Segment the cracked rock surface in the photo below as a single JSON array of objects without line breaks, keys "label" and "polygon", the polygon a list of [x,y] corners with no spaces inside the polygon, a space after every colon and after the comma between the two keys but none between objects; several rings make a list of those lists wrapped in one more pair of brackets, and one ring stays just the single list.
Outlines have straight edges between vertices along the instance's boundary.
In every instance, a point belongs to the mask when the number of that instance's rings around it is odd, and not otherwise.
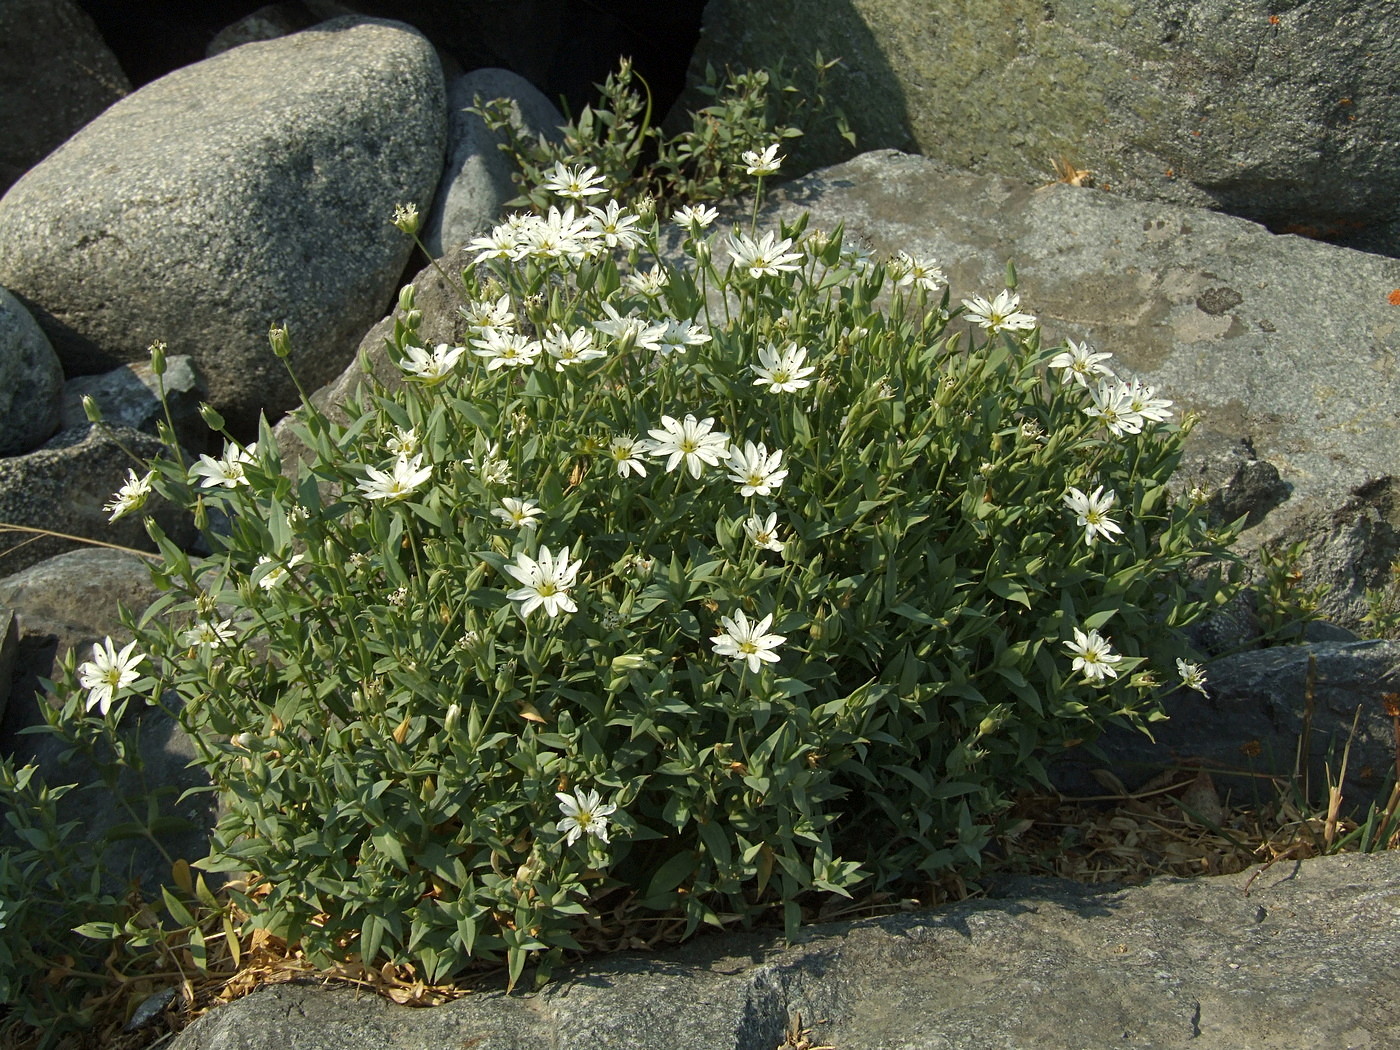
[{"label": "cracked rock surface", "polygon": [[1393,966],[1400,949],[1400,852],[1277,863],[1261,872],[1198,880],[1158,879],[1137,887],[1114,889],[1043,879],[1010,879],[990,898],[869,920],[809,927],[789,946],[771,934],[713,935],[662,953],[600,957],[563,973],[533,996],[483,992],[434,1009],[409,1009],[345,988],[302,984],[269,986],[207,1015],[176,1038],[170,1050],[747,1050],[778,1050],[800,1012],[810,1045],[850,1050],[1081,1050],[1086,1047],[1335,1050],[1400,1046],[1400,984]]}]

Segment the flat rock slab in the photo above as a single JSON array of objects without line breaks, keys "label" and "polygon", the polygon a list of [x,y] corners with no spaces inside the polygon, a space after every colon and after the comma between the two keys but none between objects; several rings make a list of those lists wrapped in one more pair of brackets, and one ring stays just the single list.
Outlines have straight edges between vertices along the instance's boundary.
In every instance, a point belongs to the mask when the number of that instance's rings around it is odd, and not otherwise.
[{"label": "flat rock slab", "polygon": [[757,935],[718,935],[657,955],[607,957],[565,974],[534,996],[474,995],[436,1009],[415,1011],[346,989],[301,984],[270,986],[209,1014],[177,1037],[171,1050],[665,1050],[776,1050],[799,1012],[813,1045],[856,1050],[1080,1050],[1086,1047],[1327,1050],[1400,1046],[1400,984],[1393,967],[1400,944],[1400,854],[1391,852],[1276,864],[1261,874],[1192,880],[1160,879],[1136,888],[1109,890],[1055,880],[1013,880],[998,897],[861,922],[810,927],[791,947]]},{"label": "flat rock slab", "polygon": [[[1246,220],[1174,205],[1139,202],[1101,191],[1058,184],[1045,186],[958,171],[924,157],[878,150],[787,184],[774,195],[761,220],[766,224],[811,210],[811,227],[831,229],[844,222],[849,238],[880,255],[901,250],[934,258],[949,273],[955,307],[960,299],[1000,291],[1008,259],[1015,262],[1024,308],[1039,317],[1048,340],[1081,339],[1113,354],[1114,369],[1138,376],[1176,403],[1176,419],[1189,410],[1202,417],[1187,449],[1187,461],[1232,448],[1275,467],[1287,491],[1247,537],[1247,547],[1281,536],[1314,540],[1318,550],[1362,516],[1377,557],[1366,557],[1366,574],[1334,557],[1315,576],[1338,591],[1325,613],[1350,623],[1364,611],[1361,589],[1380,585],[1396,549],[1400,506],[1376,480],[1400,473],[1400,308],[1388,299],[1400,285],[1400,261],[1286,235],[1276,235]],[[1355,560],[1355,542],[1340,543]],[[1345,522],[1330,518],[1348,506]]]}]

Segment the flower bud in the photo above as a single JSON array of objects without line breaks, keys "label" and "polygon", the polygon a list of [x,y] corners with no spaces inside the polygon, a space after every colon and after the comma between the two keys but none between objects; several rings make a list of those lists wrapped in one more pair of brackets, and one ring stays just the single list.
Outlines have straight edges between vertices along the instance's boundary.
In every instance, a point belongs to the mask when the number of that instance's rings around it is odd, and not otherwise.
[{"label": "flower bud", "polygon": [[101,408],[93,397],[85,394],[81,399],[84,412],[89,422],[95,424],[99,424],[103,422]]},{"label": "flower bud", "polygon": [[412,310],[414,306],[416,291],[414,285],[410,284],[404,286],[399,293],[398,302],[399,309],[406,312]]},{"label": "flower bud", "polygon": [[417,233],[420,226],[420,218],[417,207],[414,203],[396,205],[392,223],[403,232],[411,236]]},{"label": "flower bud", "polygon": [[207,426],[212,430],[218,431],[223,429],[225,425],[225,419],[208,402],[201,402],[198,409],[200,416]]},{"label": "flower bud", "polygon": [[287,358],[291,352],[289,333],[286,324],[280,325],[274,324],[270,327],[268,335],[273,353],[279,358]]},{"label": "flower bud", "polygon": [[446,712],[443,723],[443,729],[445,733],[452,734],[459,724],[461,713],[461,708],[460,704],[455,702],[449,706]]},{"label": "flower bud", "polygon": [[148,347],[151,357],[151,367],[154,374],[158,376],[164,375],[166,371],[166,353],[167,345],[162,341],[157,340]]}]

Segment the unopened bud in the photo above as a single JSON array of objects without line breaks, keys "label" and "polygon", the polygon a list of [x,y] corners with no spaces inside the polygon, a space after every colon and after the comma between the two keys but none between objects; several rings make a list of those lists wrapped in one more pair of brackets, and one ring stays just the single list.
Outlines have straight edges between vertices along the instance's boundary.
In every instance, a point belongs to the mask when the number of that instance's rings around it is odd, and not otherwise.
[{"label": "unopened bud", "polygon": [[449,706],[444,717],[443,726],[444,732],[450,734],[454,732],[460,720],[461,712],[461,707],[459,703],[454,703]]},{"label": "unopened bud", "polygon": [[152,372],[157,376],[163,376],[166,371],[166,353],[167,345],[162,341],[157,340],[148,347],[151,357],[151,364]]},{"label": "unopened bud", "polygon": [[103,420],[101,409],[96,400],[90,395],[84,394],[81,399],[84,412],[89,422],[95,424],[101,424]]},{"label": "unopened bud", "polygon": [[287,326],[284,324],[280,326],[274,323],[269,330],[269,339],[273,353],[279,358],[287,358],[291,352],[290,340]]},{"label": "unopened bud", "polygon": [[398,304],[400,310],[405,311],[413,310],[416,292],[414,285],[409,284],[404,286],[399,293]]},{"label": "unopened bud", "polygon": [[225,419],[208,402],[201,402],[198,409],[201,418],[210,429],[216,431],[222,430],[225,425]]}]

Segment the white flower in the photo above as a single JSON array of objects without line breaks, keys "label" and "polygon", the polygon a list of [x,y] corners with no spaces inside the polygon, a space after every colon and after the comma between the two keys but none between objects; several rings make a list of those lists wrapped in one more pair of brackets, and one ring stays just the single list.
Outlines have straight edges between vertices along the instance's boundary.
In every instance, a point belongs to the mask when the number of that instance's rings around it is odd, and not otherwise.
[{"label": "white flower", "polygon": [[1181,683],[1183,687],[1199,692],[1203,697],[1207,695],[1205,688],[1206,678],[1204,670],[1199,664],[1189,662],[1179,657],[1176,661],[1177,669],[1181,679]]},{"label": "white flower", "polygon": [[653,299],[661,295],[669,283],[669,274],[662,268],[658,266],[645,271],[630,273],[625,277],[624,282],[628,289],[644,297]]},{"label": "white flower", "polygon": [[589,207],[589,213],[596,233],[600,236],[607,247],[628,250],[642,245],[644,241],[643,233],[635,228],[641,217],[635,214],[623,212],[619,203],[615,200],[608,202],[605,208]]},{"label": "white flower", "polygon": [[475,301],[459,309],[474,334],[481,334],[490,329],[508,329],[515,321],[515,315],[512,310],[509,294],[504,294],[494,302],[487,300]]},{"label": "white flower", "polygon": [[359,481],[357,486],[368,500],[396,500],[406,497],[432,476],[432,466],[422,466],[422,452],[410,458],[401,454],[397,457],[391,470],[387,472],[371,467],[364,467],[369,480]]},{"label": "white flower", "polygon": [[683,206],[673,213],[671,220],[674,224],[688,231],[693,235],[697,235],[702,230],[709,227],[718,216],[718,211],[703,204]]},{"label": "white flower", "polygon": [[452,346],[445,344],[439,344],[431,351],[411,344],[404,347],[404,355],[399,364],[400,368],[411,377],[420,381],[429,386],[439,383],[451,375],[453,368],[465,352],[465,348]]},{"label": "white flower", "polygon": [[118,693],[138,680],[139,674],[136,668],[145,658],[144,654],[134,653],[136,641],[130,642],[118,652],[111,637],[107,636],[103,643],[92,645],[92,660],[80,665],[77,670],[79,685],[88,691],[86,710],[90,711],[96,706],[105,717]]},{"label": "white flower", "polygon": [[786,637],[766,633],[772,622],[772,614],[767,615],[755,623],[751,623],[743,611],[739,609],[733,618],[721,617],[724,633],[710,639],[714,650],[719,655],[746,661],[750,671],[759,672],[762,662],[776,663],[780,658],[772,650],[786,641]]},{"label": "white flower", "polygon": [[805,366],[804,362],[808,351],[805,347],[800,347],[793,343],[780,352],[770,345],[759,349],[759,364],[748,366],[757,377],[753,385],[768,385],[770,392],[778,393],[795,391],[810,386],[810,380],[805,378],[816,371],[815,366]]},{"label": "white flower", "polygon": [[928,291],[935,291],[947,282],[946,274],[930,260],[914,256],[901,250],[894,261],[893,269],[899,274],[895,281],[896,287],[907,287],[915,284]]},{"label": "white flower", "polygon": [[217,460],[207,455],[200,455],[200,462],[191,467],[189,474],[191,482],[197,477],[202,478],[200,487],[211,488],[221,486],[232,489],[241,485],[249,485],[244,470],[245,465],[256,462],[256,442],[243,449],[226,445],[224,457]]},{"label": "white flower", "polygon": [[522,552],[516,556],[516,563],[504,565],[504,571],[523,585],[517,589],[507,593],[508,599],[522,603],[520,613],[523,618],[542,605],[549,616],[553,617],[562,612],[574,612],[578,608],[567,592],[574,584],[582,560],[569,564],[569,547],[564,547],[555,558],[549,548],[541,546],[537,561]]},{"label": "white flower", "polygon": [[559,196],[582,201],[587,197],[604,195],[608,192],[605,180],[598,176],[598,169],[593,166],[573,168],[565,166],[562,162],[557,161],[543,184],[544,189]]},{"label": "white flower", "polygon": [[506,367],[523,367],[532,365],[542,349],[540,342],[530,339],[521,333],[492,328],[484,330],[483,336],[472,340],[473,354],[487,359],[487,372]]},{"label": "white flower", "polygon": [[480,464],[476,464],[470,455],[467,459],[467,465],[475,470],[485,485],[507,485],[511,483],[512,475],[509,464],[499,456],[499,443],[493,443],[482,458]]},{"label": "white flower", "polygon": [[499,518],[508,525],[517,529],[522,528],[534,529],[538,524],[534,519],[543,513],[538,507],[536,500],[531,499],[523,500],[511,497],[502,497],[500,508],[492,509],[491,514]]},{"label": "white flower", "polygon": [[1087,634],[1076,627],[1074,631],[1075,639],[1064,643],[1074,656],[1072,670],[1082,671],[1087,680],[1094,683],[1110,678],[1116,678],[1118,673],[1113,666],[1122,660],[1121,656],[1112,652],[1109,639],[1101,637],[1097,630],[1090,630]]},{"label": "white flower", "polygon": [[603,308],[609,319],[593,322],[596,329],[610,336],[617,342],[619,349],[625,352],[633,347],[655,352],[660,349],[660,341],[666,332],[666,324],[649,324],[646,318],[633,315],[622,317],[610,303],[604,303]]},{"label": "white flower", "polygon": [[872,251],[868,248],[859,244],[845,244],[840,255],[840,261],[851,268],[859,275],[864,276],[875,267],[876,263]]},{"label": "white flower", "polygon": [[581,837],[588,834],[594,835],[604,843],[608,843],[607,817],[616,811],[615,804],[603,804],[597,791],[579,791],[577,795],[561,792],[556,793],[564,817],[557,823],[557,830],[565,835],[565,844],[571,846]]},{"label": "white flower", "polygon": [[273,565],[258,581],[258,585],[266,591],[270,591],[280,586],[287,578],[291,569],[304,561],[304,554],[295,554],[283,564],[268,556],[260,556],[253,573],[257,574],[257,568],[266,565]]},{"label": "white flower", "polygon": [[1076,487],[1071,486],[1063,498],[1064,502],[1077,517],[1077,525],[1085,527],[1085,541],[1093,546],[1097,534],[1111,540],[1113,535],[1122,531],[1118,524],[1107,517],[1117,495],[1111,489],[1105,497],[1102,485],[1091,495],[1087,495]]},{"label": "white flower", "polygon": [[777,240],[774,231],[768,231],[758,242],[739,232],[731,233],[729,251],[734,265],[747,271],[750,277],[755,278],[798,270],[804,258],[802,254],[789,252],[793,242],[788,238]]},{"label": "white flower", "polygon": [[606,357],[607,352],[594,346],[593,334],[587,328],[579,328],[568,334],[558,327],[552,327],[543,335],[542,344],[545,351],[555,359],[554,370],[562,372],[566,366]]},{"label": "white flower", "polygon": [[1079,343],[1071,339],[1066,339],[1068,349],[1058,354],[1048,362],[1048,368],[1064,370],[1061,380],[1062,383],[1076,382],[1087,390],[1091,378],[1112,377],[1113,373],[1110,367],[1099,363],[1113,356],[1107,352],[1096,352],[1088,343]]},{"label": "white flower", "polygon": [[669,416],[662,416],[662,429],[650,429],[650,453],[657,458],[668,457],[666,472],[673,471],[683,460],[692,477],[699,478],[703,464],[718,465],[720,457],[726,454],[728,438],[724,433],[712,433],[713,417],[698,420],[690,413],[680,422]]},{"label": "white flower", "polygon": [[962,300],[963,306],[967,309],[970,320],[992,333],[1013,330],[1029,330],[1035,328],[1036,320],[1034,316],[1018,311],[1019,295],[1004,289],[991,303],[981,297],[975,297],[971,300]]},{"label": "white flower", "polygon": [[668,319],[663,333],[658,342],[658,350],[661,354],[684,353],[689,347],[702,345],[711,340],[711,336],[704,331],[702,327],[692,321]]},{"label": "white flower", "polygon": [[517,227],[509,223],[502,223],[494,228],[488,235],[471,240],[464,250],[477,253],[474,260],[476,264],[493,259],[510,260],[515,258],[520,249],[520,241]]},{"label": "white flower", "polygon": [[765,176],[776,174],[780,169],[781,162],[783,158],[777,154],[779,144],[775,142],[767,147],[762,151],[748,150],[741,155],[741,160],[746,166],[746,173],[750,175]]},{"label": "white flower", "polygon": [[200,646],[213,648],[227,644],[235,639],[236,633],[232,626],[232,621],[226,619],[220,621],[200,620],[182,633],[182,640],[185,645],[193,647]]},{"label": "white flower", "polygon": [[754,495],[767,496],[782,483],[789,471],[781,466],[783,450],[775,450],[770,454],[762,442],[756,446],[750,441],[746,441],[742,451],[736,447],[730,448],[727,466],[730,471],[730,479],[741,485],[740,494],[746,497]]},{"label": "white flower", "polygon": [[591,218],[577,217],[571,205],[562,212],[552,206],[545,218],[535,217],[522,221],[515,258],[529,257],[544,259],[564,257],[576,262],[597,253],[599,233],[592,225]]},{"label": "white flower", "polygon": [[643,462],[639,457],[646,450],[645,443],[631,435],[618,435],[613,437],[609,445],[608,451],[616,466],[617,475],[625,477],[634,471],[640,476],[646,476],[646,470]]},{"label": "white flower", "polygon": [[1141,433],[1145,418],[1131,409],[1132,393],[1128,384],[1114,380],[1100,380],[1096,387],[1091,389],[1092,405],[1083,409],[1086,414],[1100,419],[1110,432],[1116,436]]},{"label": "white flower", "polygon": [[751,515],[744,523],[744,528],[747,536],[758,548],[778,552],[782,552],[784,544],[777,536],[777,513],[770,513],[766,519],[761,519],[756,515]]},{"label": "white flower", "polygon": [[1165,422],[1171,415],[1169,410],[1173,403],[1172,401],[1155,397],[1155,388],[1142,384],[1140,380],[1134,379],[1128,384],[1125,394],[1128,404],[1129,410],[1143,419],[1158,422]]},{"label": "white flower", "polygon": [[142,508],[152,490],[154,471],[147,472],[143,477],[138,477],[133,469],[128,469],[126,481],[118,490],[111,501],[104,505],[103,509],[112,512],[108,523],[114,522],[125,515]]},{"label": "white flower", "polygon": [[386,439],[385,445],[388,451],[397,456],[410,456],[418,451],[419,440],[415,428],[404,429],[396,426],[393,435]]}]

